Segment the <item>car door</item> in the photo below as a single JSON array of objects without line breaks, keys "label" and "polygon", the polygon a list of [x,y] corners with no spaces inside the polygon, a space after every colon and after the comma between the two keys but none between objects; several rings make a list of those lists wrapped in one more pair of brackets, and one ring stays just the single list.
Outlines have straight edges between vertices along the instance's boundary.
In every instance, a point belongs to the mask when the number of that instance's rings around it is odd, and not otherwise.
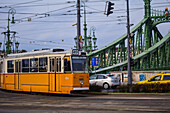
[{"label": "car door", "polygon": [[96,81],[97,75],[92,75],[91,77],[90,75],[90,80],[89,81],[90,85],[96,85]]},{"label": "car door", "polygon": [[97,75],[96,81],[96,85],[99,86],[103,86],[104,79],[104,75]]},{"label": "car door", "polygon": [[163,75],[163,79],[162,79],[161,83],[170,83],[170,75]]}]

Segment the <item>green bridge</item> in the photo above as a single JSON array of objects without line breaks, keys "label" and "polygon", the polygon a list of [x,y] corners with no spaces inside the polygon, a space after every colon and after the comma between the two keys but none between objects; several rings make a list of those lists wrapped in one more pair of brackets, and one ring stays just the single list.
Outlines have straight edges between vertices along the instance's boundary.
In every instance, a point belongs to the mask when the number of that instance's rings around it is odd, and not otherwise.
[{"label": "green bridge", "polygon": [[[167,7],[163,11],[155,9],[151,9],[151,8],[150,4],[151,0],[144,0],[145,4],[145,15],[143,20],[138,23],[135,27],[130,30],[131,34],[130,38],[131,38],[130,42],[131,52],[130,51],[133,60],[132,71],[146,71],[151,70],[149,71],[162,70],[170,70],[170,32],[165,36],[163,37],[157,27],[158,24],[170,22],[170,9],[169,11]],[[95,66],[90,65],[89,67],[91,71],[89,72],[94,73],[106,73],[112,71],[126,71],[127,69],[127,62],[128,64],[127,57],[127,34],[124,34],[124,35],[108,45],[102,48],[91,53],[89,53],[88,57],[90,62],[89,63],[91,62],[91,57],[98,57],[99,59],[99,65],[94,67]]]}]

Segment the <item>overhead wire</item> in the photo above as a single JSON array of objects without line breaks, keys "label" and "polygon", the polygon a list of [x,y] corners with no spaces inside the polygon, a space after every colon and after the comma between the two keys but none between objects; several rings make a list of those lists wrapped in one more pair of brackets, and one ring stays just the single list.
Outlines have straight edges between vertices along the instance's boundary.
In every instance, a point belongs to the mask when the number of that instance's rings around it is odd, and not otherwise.
[{"label": "overhead wire", "polygon": [[33,1],[25,2],[14,4],[7,6],[1,6],[0,8],[12,8],[13,6],[20,5],[33,3],[41,1],[44,1],[42,0],[35,0]]}]

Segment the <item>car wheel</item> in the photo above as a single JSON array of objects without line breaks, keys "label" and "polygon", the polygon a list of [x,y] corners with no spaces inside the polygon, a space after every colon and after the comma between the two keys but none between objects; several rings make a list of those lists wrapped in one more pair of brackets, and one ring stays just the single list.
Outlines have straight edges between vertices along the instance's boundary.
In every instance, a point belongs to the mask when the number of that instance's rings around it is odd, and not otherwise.
[{"label": "car wheel", "polygon": [[104,89],[109,89],[109,87],[110,87],[108,83],[104,83],[103,86]]}]

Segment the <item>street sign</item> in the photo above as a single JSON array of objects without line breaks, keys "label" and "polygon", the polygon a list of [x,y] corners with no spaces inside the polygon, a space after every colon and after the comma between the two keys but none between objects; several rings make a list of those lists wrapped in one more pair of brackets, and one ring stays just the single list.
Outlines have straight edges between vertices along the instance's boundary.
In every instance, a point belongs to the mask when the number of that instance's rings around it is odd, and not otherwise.
[{"label": "street sign", "polygon": [[91,57],[91,65],[94,66],[98,66],[99,64],[99,58],[97,57]]},{"label": "street sign", "polygon": [[144,74],[140,74],[139,76],[141,82],[142,81],[146,80],[146,78]]}]

